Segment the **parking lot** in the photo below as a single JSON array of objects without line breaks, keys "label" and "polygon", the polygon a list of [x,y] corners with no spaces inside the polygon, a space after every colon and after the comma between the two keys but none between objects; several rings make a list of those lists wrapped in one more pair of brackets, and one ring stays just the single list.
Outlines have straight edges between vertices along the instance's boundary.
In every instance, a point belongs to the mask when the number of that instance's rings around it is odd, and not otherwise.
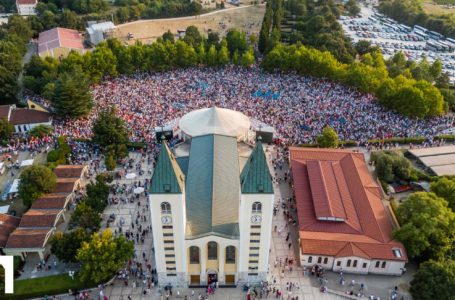
[{"label": "parking lot", "polygon": [[357,18],[341,17],[340,22],[347,35],[352,39],[354,43],[360,40],[367,40],[381,48],[385,58],[390,57],[401,50],[409,60],[419,61],[425,56],[430,63],[437,59],[441,60],[443,67],[443,71],[449,74],[451,82],[455,84],[455,42],[442,36],[418,26],[413,28],[397,23],[393,20],[386,17],[369,8],[362,7],[361,18]]}]

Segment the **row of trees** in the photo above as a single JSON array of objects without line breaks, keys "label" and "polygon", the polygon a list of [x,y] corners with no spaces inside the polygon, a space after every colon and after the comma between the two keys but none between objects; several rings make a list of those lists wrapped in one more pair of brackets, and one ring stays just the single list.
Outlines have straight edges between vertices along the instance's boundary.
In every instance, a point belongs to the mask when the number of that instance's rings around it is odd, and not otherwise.
[{"label": "row of trees", "polygon": [[270,0],[272,1],[267,1],[265,14],[263,20],[259,35],[258,48],[261,53],[266,53],[273,49],[280,41],[281,35],[281,25],[283,14],[283,0]]},{"label": "row of trees", "polygon": [[22,58],[26,52],[26,44],[32,36],[32,32],[30,26],[26,20],[17,15],[14,15],[9,18],[8,24],[3,24],[0,28],[0,104],[7,104],[16,102],[17,94],[19,90],[18,86],[17,79],[22,69]]},{"label": "row of trees", "polygon": [[393,79],[390,75],[380,50],[365,54],[357,61],[347,64],[340,62],[329,51],[323,51],[299,45],[284,46],[278,45],[268,53],[263,62],[264,69],[270,71],[280,70],[285,71],[295,71],[300,74],[339,81],[367,93],[375,93],[379,101],[387,107],[401,114],[412,117],[424,117],[442,115],[448,107],[444,103],[444,98],[439,89],[427,81],[408,78],[401,74]]},{"label": "row of trees", "polygon": [[428,14],[422,9],[421,2],[412,0],[386,0],[381,2],[379,9],[380,12],[394,19],[399,22],[410,26],[419,25],[424,27],[430,30],[438,32],[449,37],[455,38],[455,17],[451,14],[446,14],[438,15]]},{"label": "row of trees", "polygon": [[51,100],[55,113],[62,117],[78,118],[87,115],[93,105],[88,86],[93,83],[99,83],[103,77],[115,77],[121,74],[128,75],[138,71],[164,71],[175,68],[187,68],[202,65],[213,67],[223,66],[231,62],[248,67],[254,63],[254,51],[244,33],[234,29],[229,31],[225,39],[221,40],[216,33],[210,33],[207,39],[202,36],[196,27],[190,25],[187,29],[185,39],[174,41],[174,37],[170,32],[166,33],[156,42],[150,45],[144,45],[140,43],[130,46],[124,46],[118,40],[112,39],[102,43],[93,51],[82,55],[76,52],[72,52],[65,58],[59,61],[50,57],[42,58],[35,55],[25,67],[24,86],[30,90]]},{"label": "row of trees", "polygon": [[108,183],[112,181],[112,176],[102,173],[97,176],[95,182],[90,182],[86,187],[86,194],[80,201],[71,217],[69,224],[69,231],[65,233],[61,232],[57,232],[51,240],[51,251],[60,261],[68,263],[81,263],[81,268],[79,274],[80,279],[85,282],[96,283],[104,282],[108,280],[124,265],[125,261],[133,255],[134,247],[132,243],[128,241],[121,235],[118,237],[114,237],[109,229],[102,232],[98,233],[101,221],[101,215],[108,203],[109,189]]}]

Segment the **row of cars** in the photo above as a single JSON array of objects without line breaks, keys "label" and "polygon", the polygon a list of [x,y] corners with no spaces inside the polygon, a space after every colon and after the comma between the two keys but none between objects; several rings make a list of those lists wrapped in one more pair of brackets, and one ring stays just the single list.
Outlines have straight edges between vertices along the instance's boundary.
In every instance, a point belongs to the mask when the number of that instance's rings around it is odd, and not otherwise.
[{"label": "row of cars", "polygon": [[376,14],[354,19],[346,18],[340,21],[341,24],[347,35],[355,42],[359,40],[367,40],[381,49],[386,58],[391,56],[400,51],[404,53],[408,59],[418,61],[426,57],[430,63],[437,59],[441,60],[443,67],[443,71],[449,74],[451,81],[455,83],[455,56],[452,51],[454,47],[449,47],[449,49],[445,49],[445,40],[434,37],[427,33],[423,34],[421,28],[411,28],[407,26],[399,24],[385,17],[378,17],[377,18]]}]

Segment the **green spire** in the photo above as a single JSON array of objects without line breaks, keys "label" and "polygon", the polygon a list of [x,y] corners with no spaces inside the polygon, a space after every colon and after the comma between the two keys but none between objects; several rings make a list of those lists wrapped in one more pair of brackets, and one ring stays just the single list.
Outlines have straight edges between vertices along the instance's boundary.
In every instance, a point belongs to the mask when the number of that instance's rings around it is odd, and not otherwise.
[{"label": "green spire", "polygon": [[250,156],[242,171],[240,176],[241,184],[241,192],[244,194],[272,194],[274,193],[272,180],[267,163],[266,158],[261,141],[261,138],[259,137],[255,147]]},{"label": "green spire", "polygon": [[151,180],[150,193],[153,194],[178,194],[182,193],[184,185],[184,176],[174,156],[168,146],[166,142],[162,139],[162,144],[160,152],[154,172]]}]

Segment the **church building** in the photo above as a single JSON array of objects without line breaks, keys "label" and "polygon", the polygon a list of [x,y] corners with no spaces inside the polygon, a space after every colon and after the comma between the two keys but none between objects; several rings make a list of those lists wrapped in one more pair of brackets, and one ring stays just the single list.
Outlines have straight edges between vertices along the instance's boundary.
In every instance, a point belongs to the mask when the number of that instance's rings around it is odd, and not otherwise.
[{"label": "church building", "polygon": [[259,139],[253,147],[246,142],[250,133],[250,120],[244,114],[226,109],[213,107],[194,111],[182,117],[179,123],[180,135],[186,140],[172,149],[163,141],[151,182],[149,196],[157,272],[159,285],[190,286],[204,285],[216,282],[220,285],[231,285],[245,283],[256,283],[267,278],[273,210],[274,192],[271,176],[262,144]]}]

